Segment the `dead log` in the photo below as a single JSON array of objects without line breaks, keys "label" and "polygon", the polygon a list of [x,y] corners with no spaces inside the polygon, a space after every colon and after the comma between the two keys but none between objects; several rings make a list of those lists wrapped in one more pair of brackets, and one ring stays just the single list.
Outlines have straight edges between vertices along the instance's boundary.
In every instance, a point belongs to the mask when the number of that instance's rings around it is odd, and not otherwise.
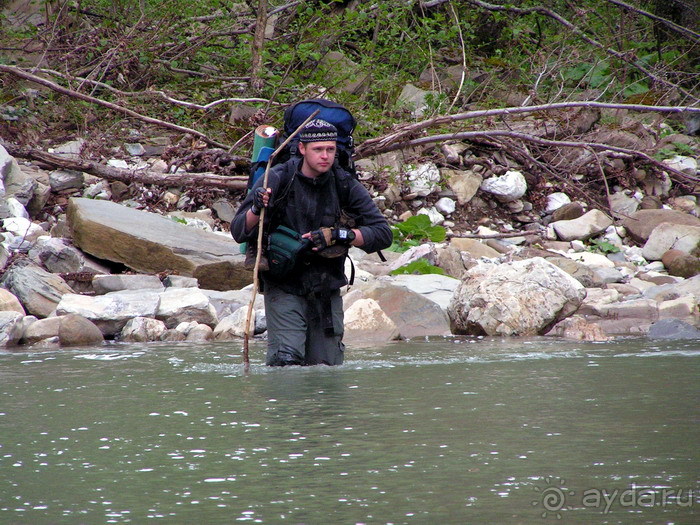
[{"label": "dead log", "polygon": [[[463,120],[476,119],[486,119],[494,117],[506,118],[515,115],[563,110],[574,108],[604,109],[623,110],[635,112],[648,112],[666,114],[700,113],[700,107],[692,106],[658,106],[639,104],[626,104],[606,103],[591,101],[574,101],[570,102],[552,103],[529,106],[523,106],[469,111],[455,114],[439,116],[418,122],[404,125],[385,135],[367,140],[357,146],[355,156],[356,160],[406,147],[408,142],[419,137],[427,129],[450,125]],[[423,144],[438,142],[444,140],[444,135],[436,135],[432,137],[422,137]]]},{"label": "dead log", "polygon": [[119,168],[102,164],[98,162],[60,155],[53,154],[34,148],[20,147],[0,141],[3,146],[12,157],[34,160],[54,169],[66,169],[84,172],[112,181],[119,181],[126,184],[135,183],[147,184],[170,187],[199,186],[232,190],[244,190],[247,186],[248,176],[223,176],[211,173],[197,173],[181,172],[164,174],[146,170],[135,170]]}]

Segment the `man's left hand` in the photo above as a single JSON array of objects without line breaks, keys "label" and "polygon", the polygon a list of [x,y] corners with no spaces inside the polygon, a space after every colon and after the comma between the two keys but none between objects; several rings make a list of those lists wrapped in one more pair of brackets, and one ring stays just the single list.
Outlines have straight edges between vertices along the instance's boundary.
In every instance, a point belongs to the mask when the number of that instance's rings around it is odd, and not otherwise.
[{"label": "man's left hand", "polygon": [[346,228],[332,228],[324,227],[309,233],[309,236],[313,242],[314,250],[319,251],[335,244],[340,244],[349,246],[355,238],[355,233],[353,230]]}]

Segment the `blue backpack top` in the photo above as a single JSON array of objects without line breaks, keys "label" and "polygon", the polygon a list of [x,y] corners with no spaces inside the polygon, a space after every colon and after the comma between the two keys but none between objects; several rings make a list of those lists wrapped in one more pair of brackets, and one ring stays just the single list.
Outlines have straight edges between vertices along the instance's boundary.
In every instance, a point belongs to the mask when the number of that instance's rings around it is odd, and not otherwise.
[{"label": "blue backpack top", "polygon": [[[353,136],[356,125],[356,120],[348,109],[340,104],[324,99],[307,99],[293,104],[286,109],[284,115],[284,130],[278,139],[280,144],[296,130],[314,111],[319,110],[315,118],[324,120],[334,125],[338,130],[337,147],[337,163],[341,168],[355,176],[356,172],[354,162],[352,158],[355,150]],[[276,164],[281,163],[298,154],[298,138],[295,137],[276,157],[272,163]]]}]

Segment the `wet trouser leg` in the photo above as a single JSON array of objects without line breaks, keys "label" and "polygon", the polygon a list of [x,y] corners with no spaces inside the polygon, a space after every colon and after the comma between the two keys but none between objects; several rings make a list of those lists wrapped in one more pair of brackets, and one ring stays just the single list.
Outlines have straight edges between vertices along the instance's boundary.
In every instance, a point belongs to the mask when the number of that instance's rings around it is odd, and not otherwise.
[{"label": "wet trouser leg", "polygon": [[[341,365],[344,359],[342,298],[337,290],[330,295],[330,302],[325,304],[316,300],[312,297],[298,296],[286,293],[267,282],[265,288],[265,302],[268,338],[267,364],[271,366],[328,364],[326,365]],[[324,326],[322,313],[330,307],[332,329]]]}]

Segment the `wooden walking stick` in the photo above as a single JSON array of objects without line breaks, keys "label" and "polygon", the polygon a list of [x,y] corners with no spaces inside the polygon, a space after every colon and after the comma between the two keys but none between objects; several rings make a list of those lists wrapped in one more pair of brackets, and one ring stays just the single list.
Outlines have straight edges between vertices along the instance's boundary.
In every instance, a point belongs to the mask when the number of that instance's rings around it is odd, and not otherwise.
[{"label": "wooden walking stick", "polygon": [[[249,341],[251,329],[251,319],[258,287],[258,281],[259,267],[262,251],[262,243],[264,222],[266,207],[263,207],[260,213],[258,225],[257,248],[255,264],[253,270],[253,284],[251,298],[248,308],[244,336],[243,354],[244,370],[247,374],[249,370]],[[267,189],[269,169],[275,156],[302,130],[302,128],[318,114],[320,110],[316,110],[270,155],[263,177],[262,188]]]}]

